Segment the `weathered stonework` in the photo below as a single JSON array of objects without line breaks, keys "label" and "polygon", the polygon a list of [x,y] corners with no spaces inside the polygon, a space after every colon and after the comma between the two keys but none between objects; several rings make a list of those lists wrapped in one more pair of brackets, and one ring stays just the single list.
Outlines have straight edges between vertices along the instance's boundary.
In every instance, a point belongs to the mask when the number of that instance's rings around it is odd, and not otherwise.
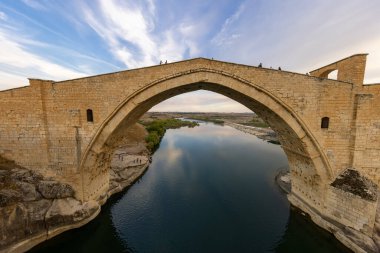
[{"label": "weathered stonework", "polygon": [[[109,176],[110,154],[123,129],[135,123],[142,114],[161,101],[176,95],[201,89],[217,92],[233,99],[253,110],[269,124],[277,133],[282,146],[288,157],[292,181],[291,199],[301,201],[303,210],[316,210],[320,214],[372,238],[376,208],[369,208],[359,220],[351,219],[355,212],[361,214],[363,202],[332,188],[331,184],[346,168],[354,168],[363,176],[373,181],[378,187],[380,179],[380,85],[363,85],[366,55],[360,53],[314,71],[307,75],[198,58],[191,60],[59,82],[44,80],[30,79],[30,86],[0,92],[0,155],[21,165],[74,186],[77,198],[83,201],[103,199],[109,188]],[[338,218],[337,212],[346,213],[343,209],[351,204],[353,209],[348,218]],[[332,70],[338,70],[338,80],[325,79]],[[321,128],[321,120],[324,116],[329,118],[329,128]],[[344,204],[337,203],[334,199],[340,194],[346,195]],[[93,110],[93,122],[87,120],[87,109]]]}]

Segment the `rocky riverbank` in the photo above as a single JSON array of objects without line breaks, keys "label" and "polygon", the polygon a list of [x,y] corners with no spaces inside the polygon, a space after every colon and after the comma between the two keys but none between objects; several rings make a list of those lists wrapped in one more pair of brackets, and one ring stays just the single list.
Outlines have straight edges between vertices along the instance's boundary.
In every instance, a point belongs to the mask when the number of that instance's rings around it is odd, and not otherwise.
[{"label": "rocky riverbank", "polygon": [[139,147],[132,147],[130,150],[124,147],[119,149],[115,152],[111,162],[110,175],[110,184],[108,192],[108,197],[116,193],[120,192],[127,187],[131,186],[146,170],[150,163],[150,155],[147,149],[143,145],[142,150],[139,150]]},{"label": "rocky riverbank", "polygon": [[379,252],[380,246],[380,217],[379,213],[380,209],[380,205],[378,202],[377,213],[374,231],[373,238],[370,238],[359,233],[353,229],[349,227],[344,227],[344,226],[331,221],[331,220],[316,212],[311,208],[291,193],[291,181],[289,169],[285,168],[284,169],[280,169],[275,177],[275,180],[278,186],[286,193],[291,204],[294,209],[300,211],[304,216],[306,213],[300,210],[308,210],[307,216],[310,218],[310,222],[313,222],[331,233],[342,243],[348,248],[355,252],[361,253],[372,252]]},{"label": "rocky riverbank", "polygon": [[132,185],[145,171],[148,167],[150,162],[150,153],[146,146],[145,139],[147,133],[144,127],[136,124],[127,130],[124,137],[112,154],[110,170],[110,185],[106,199],[99,201],[91,201],[83,203],[76,199],[74,189],[68,184],[60,182],[51,177],[44,177],[37,172],[21,167],[10,161],[0,157],[0,253],[11,252],[24,252],[36,245],[65,231],[85,225],[99,214],[101,207],[110,196]]},{"label": "rocky riverbank", "polygon": [[225,122],[224,124],[234,128],[240,131],[250,134],[254,135],[259,138],[274,144],[280,144],[276,134],[273,130],[269,128],[265,128],[248,126],[240,124],[229,122]]},{"label": "rocky riverbank", "polygon": [[44,177],[38,173],[21,167],[3,158],[0,158],[0,252],[22,252],[28,250],[33,246],[58,234],[69,229],[80,226],[86,223],[99,213],[101,207],[94,201],[83,203],[74,198],[75,193],[70,185],[58,182],[51,178]]},{"label": "rocky riverbank", "polygon": [[[112,152],[109,174],[109,188],[105,197],[101,200],[82,203],[75,197],[75,192],[70,185],[52,177],[44,177],[39,173],[22,167],[12,162],[0,157],[0,253],[11,252],[25,252],[36,245],[65,231],[85,225],[99,214],[101,207],[111,195],[120,192],[129,187],[140,178],[149,166],[154,145],[149,146],[148,132],[141,124],[136,124],[126,129]],[[195,127],[196,123],[175,121],[171,120],[147,123],[147,128],[158,125],[164,125],[159,141],[167,128],[178,128],[184,126]]]},{"label": "rocky riverbank", "polygon": [[284,167],[279,169],[275,177],[275,180],[278,186],[287,194],[289,194],[291,191],[291,183],[290,172],[288,167]]}]

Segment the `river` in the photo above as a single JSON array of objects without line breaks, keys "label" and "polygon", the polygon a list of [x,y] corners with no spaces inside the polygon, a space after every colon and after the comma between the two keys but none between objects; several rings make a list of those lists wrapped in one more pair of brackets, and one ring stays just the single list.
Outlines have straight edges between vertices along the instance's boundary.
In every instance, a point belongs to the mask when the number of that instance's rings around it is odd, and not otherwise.
[{"label": "river", "polygon": [[34,248],[33,252],[164,252],[286,252],[350,252],[331,235],[310,222],[305,216],[292,209],[284,194],[275,183],[274,178],[279,168],[287,166],[287,159],[280,146],[269,143],[230,127],[201,122],[199,127],[174,129],[167,131],[158,149],[153,156],[152,164],[142,178],[127,191],[112,197],[102,209],[101,214],[93,221],[81,228],[67,232]]}]

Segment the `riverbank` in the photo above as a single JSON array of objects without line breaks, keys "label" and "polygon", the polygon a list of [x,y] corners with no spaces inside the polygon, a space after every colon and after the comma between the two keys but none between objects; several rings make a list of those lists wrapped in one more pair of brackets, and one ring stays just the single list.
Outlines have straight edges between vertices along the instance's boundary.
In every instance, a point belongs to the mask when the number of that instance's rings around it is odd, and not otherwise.
[{"label": "riverbank", "polygon": [[145,138],[147,148],[153,153],[158,147],[167,129],[174,129],[182,127],[188,127],[192,128],[200,125],[196,122],[192,121],[184,121],[179,119],[173,118],[169,118],[167,119],[157,119],[143,120],[142,119],[141,124],[145,126],[145,127],[148,132],[148,134]]},{"label": "riverbank", "polygon": [[[74,210],[79,211],[70,214],[71,216],[64,216],[60,212],[64,210],[73,212],[72,207],[78,206],[76,201],[64,200],[55,201],[57,206],[60,208],[57,216],[56,216],[59,221],[72,222],[67,225],[60,223],[56,229],[52,228],[46,232],[17,244],[12,248],[4,252],[23,252],[26,248],[39,243],[70,229],[82,226],[96,217],[100,211],[100,205],[104,204],[110,196],[127,188],[142,176],[147,169],[150,163],[150,153],[147,149],[144,143],[144,139],[146,135],[145,129],[141,126],[131,127],[126,134],[127,138],[117,145],[119,145],[112,154],[110,176],[110,186],[107,195],[97,203],[93,202],[93,207],[98,209],[91,210],[92,215],[84,217],[80,216],[77,216],[83,208],[79,207]],[[290,178],[285,173],[276,178],[284,183],[290,185]],[[72,220],[71,215],[77,218],[82,217],[81,220]],[[273,145],[265,145],[274,148],[280,148]],[[247,139],[245,135],[240,133],[244,139]],[[215,127],[213,124],[207,124]]]},{"label": "riverbank", "polygon": [[11,161],[1,158],[0,160],[0,252],[24,252],[36,245],[65,231],[82,226],[97,216],[100,211],[100,205],[94,201],[82,203],[75,198],[75,192],[72,187],[68,184],[57,181],[49,177],[44,177],[40,174],[17,165]]},{"label": "riverbank", "polygon": [[280,143],[277,137],[277,135],[272,129],[268,128],[257,127],[249,126],[244,125],[230,122],[225,122],[224,124],[228,126],[232,127],[238,130],[249,134],[254,135],[259,138],[268,142],[279,145]]},{"label": "riverbank", "polygon": [[43,242],[69,230],[81,227],[97,217],[101,211],[101,207],[111,195],[122,191],[129,187],[142,176],[149,166],[151,154],[146,147],[145,139],[147,132],[143,126],[135,125],[126,130],[124,137],[111,155],[110,174],[110,187],[104,198],[98,201],[90,201],[82,203],[75,197],[75,192],[70,185],[41,175],[37,172],[21,167],[5,159],[0,159],[0,239],[0,253],[11,252],[24,252]]},{"label": "riverbank", "polygon": [[288,167],[284,167],[286,168],[282,168],[278,169],[277,173],[275,177],[275,181],[279,187],[284,193],[289,194],[291,191],[291,181],[289,169]]},{"label": "riverbank", "polygon": [[[283,169],[279,169],[275,177],[275,181],[279,188],[285,192],[290,203],[292,208],[303,215],[303,216],[307,216],[308,220],[316,224],[320,227],[333,234],[335,238],[353,252],[361,253],[374,252],[378,252],[379,245],[376,245],[376,241],[372,240],[372,239],[361,234],[350,228],[337,223],[326,217],[323,214],[319,213],[300,199],[295,195],[291,193],[291,180],[290,173],[288,167]],[[378,216],[376,223],[379,224],[380,218]],[[374,237],[376,240],[376,235]]]},{"label": "riverbank", "polygon": [[[140,252],[181,252],[185,249],[194,252],[248,252],[252,250],[263,253],[271,251],[289,253],[295,250],[312,253],[327,252],[349,252],[341,248],[332,235],[320,229],[311,222],[298,223],[293,207],[291,212],[286,197],[272,182],[278,168],[286,164],[287,159],[280,146],[268,144],[255,138],[251,138],[246,134],[226,126],[200,123],[200,127],[192,129],[185,128],[167,131],[154,156],[152,163],[140,181],[129,189],[128,193],[122,192],[108,200],[98,218],[83,228],[67,233],[36,248],[33,252],[74,252],[79,250],[85,252],[125,252],[129,249]],[[307,215],[297,215],[307,221]]]},{"label": "riverbank", "polygon": [[[70,184],[62,183],[51,178],[44,178],[37,172],[23,168],[6,159],[0,158],[0,239],[0,253],[11,252],[24,252],[45,241],[68,230],[83,226],[95,218],[101,211],[101,207],[112,195],[124,191],[143,176],[150,164],[152,155],[156,149],[166,130],[172,128],[179,128],[183,126],[194,127],[198,123],[169,119],[164,120],[145,122],[145,127],[136,123],[125,131],[124,135],[112,152],[109,173],[109,189],[102,199],[82,203],[74,197],[75,193]],[[149,142],[152,133],[157,136],[158,142],[153,143]]]}]

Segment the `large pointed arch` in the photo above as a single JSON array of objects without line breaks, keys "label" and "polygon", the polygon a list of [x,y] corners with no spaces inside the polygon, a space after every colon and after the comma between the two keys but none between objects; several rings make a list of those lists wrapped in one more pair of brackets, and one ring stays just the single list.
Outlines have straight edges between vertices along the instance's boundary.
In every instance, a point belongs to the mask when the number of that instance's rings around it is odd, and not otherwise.
[{"label": "large pointed arch", "polygon": [[[156,80],[144,86],[130,95],[107,117],[99,128],[84,152],[80,165],[80,171],[82,175],[82,196],[84,200],[98,197],[108,187],[106,178],[108,168],[107,159],[108,149],[112,148],[112,143],[116,140],[121,129],[129,126],[137,121],[141,115],[157,104],[171,97],[184,93],[201,89],[213,91],[231,98],[244,105],[254,111],[261,117],[278,133],[282,147],[287,155],[293,174],[298,176],[304,183],[311,183],[310,192],[306,192],[302,189],[295,186],[295,192],[308,196],[316,206],[321,200],[317,200],[312,197],[312,191],[318,191],[318,182],[331,180],[332,174],[328,160],[317,140],[299,115],[290,106],[260,85],[252,83],[234,74],[210,69],[200,68],[181,72]],[[294,180],[293,184],[297,185],[297,180]]]}]

